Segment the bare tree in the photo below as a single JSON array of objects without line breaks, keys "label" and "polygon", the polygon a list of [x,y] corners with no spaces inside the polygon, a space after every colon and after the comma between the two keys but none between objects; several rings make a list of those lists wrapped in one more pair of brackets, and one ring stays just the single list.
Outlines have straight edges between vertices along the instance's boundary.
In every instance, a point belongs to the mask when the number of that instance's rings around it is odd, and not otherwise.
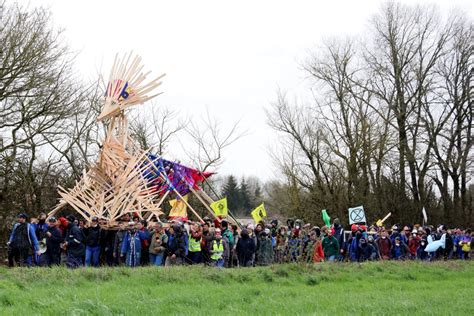
[{"label": "bare tree", "polygon": [[[316,51],[303,66],[313,83],[314,105],[308,106],[291,105],[279,92],[278,100],[267,113],[269,125],[282,136],[280,140],[281,148],[274,154],[276,162],[287,183],[283,187],[312,202],[304,206],[311,208],[328,207],[338,209],[361,203],[370,209],[370,213],[380,216],[388,210],[393,211],[393,220],[406,221],[418,220],[422,205],[431,208],[433,218],[452,222],[461,218],[472,220],[472,200],[467,186],[470,180],[469,169],[473,164],[472,153],[472,22],[455,15],[443,21],[434,7],[424,6],[407,6],[388,1],[371,21],[371,30],[360,44],[352,40],[331,40]],[[437,212],[441,201],[444,212],[442,216]],[[436,186],[441,193],[440,201],[435,190]],[[295,214],[299,212],[295,206]]]},{"label": "bare tree", "polygon": [[[472,219],[472,206],[469,202],[467,185],[471,179],[471,175],[469,171],[473,164],[474,160],[472,156],[472,131],[473,119],[472,98],[473,54],[472,39],[474,34],[472,24],[463,16],[454,16],[453,36],[447,44],[447,53],[442,57],[437,65],[437,74],[440,78],[437,92],[440,98],[438,103],[426,103],[424,119],[429,136],[429,140],[433,149],[433,156],[437,167],[431,175],[439,189],[443,202],[444,216],[450,219],[455,216],[453,212],[459,210],[464,218]],[[452,197],[449,191],[452,186]]]},{"label": "bare tree", "polygon": [[407,184],[405,172],[407,164],[410,178],[409,186],[413,197],[419,208],[425,197],[423,188],[426,174],[430,166],[429,161],[431,147],[429,143],[425,146],[419,142],[420,136],[424,132],[421,126],[423,104],[430,100],[433,81],[431,80],[435,65],[441,56],[445,53],[444,46],[449,39],[451,25],[444,26],[439,17],[434,7],[421,6],[409,7],[389,1],[382,9],[381,13],[373,18],[374,36],[373,45],[365,52],[367,63],[371,70],[372,86],[372,92],[390,108],[395,116],[395,122],[394,126],[398,134],[399,170],[400,174],[400,192],[404,192]]},{"label": "bare tree", "polygon": [[245,131],[241,131],[238,121],[226,128],[222,128],[222,123],[216,119],[211,117],[208,110],[205,117],[198,120],[193,120],[188,123],[185,130],[191,141],[190,146],[182,146],[184,151],[192,162],[200,168],[203,172],[207,170],[211,167],[216,168],[224,162],[223,151],[233,144],[245,135]]},{"label": "bare tree", "polygon": [[132,135],[138,142],[143,149],[153,148],[154,151],[159,155],[164,155],[169,145],[177,135],[184,130],[188,120],[180,118],[179,111],[169,109],[169,108],[152,104],[151,119],[149,113],[139,114],[131,121],[131,127]]},{"label": "bare tree", "polygon": [[100,144],[101,137],[103,137],[102,130],[96,119],[101,110],[101,98],[103,94],[98,88],[97,81],[87,87],[82,88],[84,91],[83,98],[78,99],[75,108],[75,112],[71,117],[66,120],[65,124],[56,127],[54,131],[47,131],[41,134],[47,142],[59,155],[61,159],[65,159],[75,178],[79,177],[86,166],[90,164],[97,154]]},{"label": "bare tree", "polygon": [[17,5],[3,5],[3,12],[0,33],[0,39],[2,46],[0,53],[0,159],[1,206],[2,211],[12,211],[13,204],[24,197],[18,195],[17,186],[19,179],[16,172],[19,167],[24,167],[21,162],[26,161],[27,178],[31,179],[40,148],[48,144],[43,136],[61,132],[59,128],[77,113],[77,100],[83,97],[83,91],[75,81],[72,69],[73,57],[62,40],[61,33],[50,25],[50,12],[42,8],[26,9]]}]

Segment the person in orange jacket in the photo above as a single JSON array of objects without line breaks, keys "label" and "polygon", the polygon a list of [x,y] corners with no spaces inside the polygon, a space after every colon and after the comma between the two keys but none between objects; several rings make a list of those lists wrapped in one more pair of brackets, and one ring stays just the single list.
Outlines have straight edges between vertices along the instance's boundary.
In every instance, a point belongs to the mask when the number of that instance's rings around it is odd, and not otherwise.
[{"label": "person in orange jacket", "polygon": [[314,263],[323,262],[325,257],[322,245],[321,236],[321,232],[319,227],[317,227],[313,230],[315,231],[314,238],[315,238],[314,245],[314,250],[312,260]]}]

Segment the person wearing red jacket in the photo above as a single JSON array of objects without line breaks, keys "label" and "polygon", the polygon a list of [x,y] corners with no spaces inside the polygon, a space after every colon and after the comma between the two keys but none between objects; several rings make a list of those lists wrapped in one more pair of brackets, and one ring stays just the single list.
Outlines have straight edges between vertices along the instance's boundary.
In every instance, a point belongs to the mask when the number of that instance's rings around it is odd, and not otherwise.
[{"label": "person wearing red jacket", "polygon": [[382,231],[381,236],[377,239],[376,243],[378,247],[380,254],[382,260],[386,260],[390,259],[391,256],[392,244],[391,240],[388,238],[388,234],[386,230]]},{"label": "person wearing red jacket", "polygon": [[417,235],[416,237],[417,232],[415,230],[414,233],[409,235],[408,238],[408,246],[410,255],[410,259],[416,259],[417,255],[417,251],[419,246],[419,241]]},{"label": "person wearing red jacket", "polygon": [[314,263],[323,262],[324,262],[324,258],[325,258],[321,240],[320,233],[319,236],[316,232],[315,236],[315,240],[314,249],[312,260]]},{"label": "person wearing red jacket", "polygon": [[210,256],[209,245],[212,241],[213,236],[212,235],[209,230],[210,230],[210,222],[207,221],[206,220],[202,226],[201,241],[201,261],[205,264],[209,265],[211,262]]}]

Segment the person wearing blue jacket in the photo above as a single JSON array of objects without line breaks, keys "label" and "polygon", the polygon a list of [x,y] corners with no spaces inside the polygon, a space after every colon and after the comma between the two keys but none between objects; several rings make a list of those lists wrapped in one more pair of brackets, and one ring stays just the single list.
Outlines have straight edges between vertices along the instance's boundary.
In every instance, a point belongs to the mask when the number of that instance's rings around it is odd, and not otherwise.
[{"label": "person wearing blue jacket", "polygon": [[43,254],[45,263],[46,264],[51,267],[53,265],[60,265],[61,254],[61,250],[60,246],[64,239],[60,231],[57,227],[57,221],[55,217],[50,217],[48,220],[48,228],[45,234],[47,248],[45,253]]},{"label": "person wearing blue jacket", "polygon": [[14,259],[9,261],[9,266],[12,267],[13,265],[13,260],[20,266],[31,266],[31,252],[33,248],[37,255],[41,254],[39,250],[39,245],[34,227],[30,224],[26,222],[27,218],[27,215],[22,213],[18,215],[17,222],[14,226],[8,242],[7,244],[10,248],[10,253],[13,258]]},{"label": "person wearing blue jacket", "polygon": [[129,230],[125,234],[122,244],[121,253],[121,257],[125,257],[125,264],[130,267],[140,266],[142,246],[142,240],[148,240],[148,233],[138,229],[134,226],[130,226]]},{"label": "person wearing blue jacket", "polygon": [[67,218],[68,223],[64,246],[67,251],[67,257],[66,266],[72,269],[84,266],[83,258],[85,251],[85,237],[81,229],[75,224],[76,220],[75,216],[69,215]]},{"label": "person wearing blue jacket", "polygon": [[360,253],[359,242],[362,237],[363,239],[363,236],[360,230],[353,234],[353,236],[348,246],[348,253],[350,261],[354,262],[358,262],[360,258]]}]

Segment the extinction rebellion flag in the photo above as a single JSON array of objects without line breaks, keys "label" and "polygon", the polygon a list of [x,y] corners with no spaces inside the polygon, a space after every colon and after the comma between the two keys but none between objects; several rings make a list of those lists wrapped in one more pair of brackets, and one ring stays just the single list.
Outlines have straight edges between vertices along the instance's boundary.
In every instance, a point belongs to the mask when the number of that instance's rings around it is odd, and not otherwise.
[{"label": "extinction rebellion flag", "polygon": [[227,200],[225,196],[223,199],[217,201],[212,203],[210,206],[216,215],[217,216],[226,217],[228,213]]},{"label": "extinction rebellion flag", "polygon": [[366,223],[366,219],[364,210],[363,206],[357,206],[359,207],[350,208],[348,209],[349,213],[349,224],[365,223]]},{"label": "extinction rebellion flag", "polygon": [[254,220],[257,224],[263,220],[267,215],[264,205],[264,203],[263,203],[260,205],[251,212],[251,214]]}]

